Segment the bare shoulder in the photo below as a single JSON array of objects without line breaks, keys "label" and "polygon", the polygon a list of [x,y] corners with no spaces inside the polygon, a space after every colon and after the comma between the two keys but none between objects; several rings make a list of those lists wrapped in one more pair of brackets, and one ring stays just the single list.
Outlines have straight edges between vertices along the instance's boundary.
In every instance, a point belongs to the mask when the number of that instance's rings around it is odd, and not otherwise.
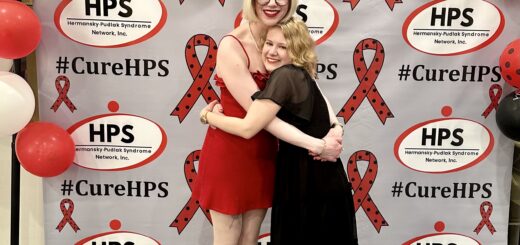
[{"label": "bare shoulder", "polygon": [[[219,49],[219,51],[221,47],[226,53],[231,51],[242,51],[241,44],[243,45],[245,41],[245,38],[247,33],[247,29],[242,25],[236,28],[232,31],[224,36],[220,42]],[[240,49],[236,50],[234,50],[238,48]]]},{"label": "bare shoulder", "polygon": [[248,57],[243,48],[244,30],[243,26],[239,26],[231,32],[224,36],[220,42],[217,53],[217,72],[222,71],[223,67],[238,68],[247,67]]}]

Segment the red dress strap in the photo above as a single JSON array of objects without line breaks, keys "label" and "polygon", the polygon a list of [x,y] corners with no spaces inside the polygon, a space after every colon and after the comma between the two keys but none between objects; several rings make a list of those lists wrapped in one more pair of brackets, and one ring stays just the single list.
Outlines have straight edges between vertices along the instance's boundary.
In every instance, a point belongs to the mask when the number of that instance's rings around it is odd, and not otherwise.
[{"label": "red dress strap", "polygon": [[239,43],[243,50],[247,58],[247,62],[248,70],[250,65],[250,60],[247,52],[245,48],[241,42],[238,38],[232,35],[225,35],[221,40],[228,36],[233,38]]}]

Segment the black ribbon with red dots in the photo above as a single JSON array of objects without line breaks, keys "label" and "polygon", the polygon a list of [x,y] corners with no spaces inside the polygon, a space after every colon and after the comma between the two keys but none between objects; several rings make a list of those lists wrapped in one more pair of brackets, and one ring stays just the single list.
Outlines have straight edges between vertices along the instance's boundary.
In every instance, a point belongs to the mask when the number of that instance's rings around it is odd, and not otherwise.
[{"label": "black ribbon with red dots", "polygon": [[[394,116],[375,86],[375,82],[382,68],[385,54],[382,44],[378,41],[374,39],[364,39],[357,45],[353,56],[356,75],[360,83],[348,100],[337,115],[337,116],[342,117],[345,123],[349,121],[364,99],[367,98],[382,123],[385,124],[387,118],[393,118]],[[364,58],[363,51],[367,49],[375,50],[374,57],[368,69]]]},{"label": "black ribbon with red dots", "polygon": [[[403,3],[402,0],[385,0],[390,9],[393,10],[395,4],[398,3]],[[348,2],[351,4],[351,8],[353,11],[356,6],[361,0],[343,0],[343,2]]]},{"label": "black ribbon with red dots", "polygon": [[[368,151],[362,150],[352,154],[347,165],[347,172],[354,191],[353,200],[354,198],[354,206],[356,213],[360,206],[361,206],[379,234],[382,226],[388,226],[388,224],[380,212],[370,195],[369,192],[372,187],[376,177],[378,169],[377,160],[374,154]],[[361,179],[358,169],[357,161],[368,161],[368,168]]]},{"label": "black ribbon with red dots", "polygon": [[[502,87],[498,84],[494,84],[490,86],[489,91],[489,97],[491,101],[491,102],[481,115],[485,118],[487,118],[493,109],[497,110],[499,103],[499,101],[502,95]],[[496,89],[496,93],[495,91]]]},{"label": "black ribbon with red dots", "polygon": [[[209,210],[205,210],[200,207],[199,202],[190,197],[188,201],[172,223],[171,222],[170,227],[177,228],[179,234],[181,234],[184,229],[192,219],[198,209],[200,208],[211,224],[211,218]],[[195,167],[195,161],[199,161],[200,150],[191,152],[186,159],[184,167],[184,172],[187,183],[191,192],[192,186],[197,176],[197,173]]]},{"label": "black ribbon with red dots", "polygon": [[484,201],[480,206],[480,214],[482,218],[480,222],[474,230],[478,235],[480,231],[481,231],[484,225],[486,226],[491,233],[492,234],[497,231],[496,230],[490,221],[490,217],[491,215],[493,210],[493,206],[491,202],[487,201]]},{"label": "black ribbon with red dots", "polygon": [[[72,200],[70,199],[63,199],[60,203],[60,209],[63,215],[64,215],[62,219],[56,228],[60,232],[62,231],[66,224],[69,224],[75,232],[76,232],[81,229],[79,227],[72,218],[72,214],[74,209],[74,204]],[[68,204],[68,208],[64,206]]]},{"label": "black ribbon with red dots", "polygon": [[[185,54],[186,61],[191,75],[194,80],[192,84],[181,100],[170,115],[172,116],[178,116],[179,120],[181,123],[190,111],[198,99],[201,93],[207,104],[213,100],[219,100],[218,96],[211,86],[209,80],[215,68],[216,62],[216,56],[218,47],[214,40],[210,36],[202,34],[197,34],[190,39],[186,45]],[[199,62],[195,47],[198,46],[208,46],[208,51],[202,65]]]},{"label": "black ribbon with red dots", "polygon": [[[224,5],[226,0],[218,0],[223,7]],[[179,0],[181,5],[183,4],[185,0]]]},{"label": "black ribbon with red dots", "polygon": [[[77,109],[70,99],[68,97],[68,92],[70,88],[70,81],[67,76],[61,75],[56,78],[55,83],[56,90],[57,90],[59,95],[58,97],[51,107],[51,108],[55,113],[63,102],[64,102],[71,112],[73,112]],[[64,81],[64,83],[63,88],[61,85],[60,81]]]}]

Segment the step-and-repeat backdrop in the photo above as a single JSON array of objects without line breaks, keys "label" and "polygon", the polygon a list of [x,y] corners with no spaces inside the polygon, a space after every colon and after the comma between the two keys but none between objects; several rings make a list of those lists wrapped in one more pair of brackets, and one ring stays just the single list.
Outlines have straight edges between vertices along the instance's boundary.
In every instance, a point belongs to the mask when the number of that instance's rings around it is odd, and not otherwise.
[{"label": "step-and-repeat backdrop", "polygon": [[[507,244],[507,236],[513,143],[499,132],[495,122],[496,104],[513,89],[501,78],[498,62],[500,54],[509,43],[520,36],[520,1],[450,0],[421,1],[403,0],[301,0],[296,15],[304,20],[317,43],[319,83],[345,128],[343,162],[352,182],[360,244]],[[76,145],[75,164],[62,175],[44,180],[44,199],[46,244],[189,244],[212,244],[212,228],[208,216],[190,196],[193,182],[197,177],[198,158],[207,127],[199,123],[198,112],[208,101],[219,98],[219,90],[212,80],[219,40],[240,22],[241,1],[235,0],[61,0],[35,1],[34,8],[41,19],[43,30],[42,40],[37,52],[39,91],[39,109],[42,120],[56,123],[70,132]],[[268,216],[262,226],[259,244],[269,244],[270,221]]]}]

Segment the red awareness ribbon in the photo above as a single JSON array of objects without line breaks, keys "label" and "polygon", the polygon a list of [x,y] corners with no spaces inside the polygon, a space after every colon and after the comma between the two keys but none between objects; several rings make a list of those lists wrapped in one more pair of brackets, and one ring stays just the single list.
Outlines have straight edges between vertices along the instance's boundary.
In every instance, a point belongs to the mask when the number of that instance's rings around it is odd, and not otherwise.
[{"label": "red awareness ribbon", "polygon": [[[226,0],[218,0],[223,7],[224,5]],[[185,0],[179,0],[181,5],[182,5]]]},{"label": "red awareness ribbon", "polygon": [[[402,0],[385,0],[388,6],[392,11],[393,9],[395,4],[398,3],[403,3]],[[356,6],[361,0],[343,0],[343,2],[348,2],[351,4],[351,8],[353,11]]]},{"label": "red awareness ribbon", "polygon": [[[185,50],[185,56],[188,67],[192,77],[194,80],[190,87],[176,107],[170,115],[173,116],[178,116],[179,120],[181,123],[190,111],[198,99],[201,94],[207,103],[219,98],[215,91],[213,90],[209,81],[216,65],[216,56],[218,48],[216,43],[210,36],[202,34],[197,34],[190,39],[187,44]],[[195,46],[208,46],[208,51],[202,65],[199,62],[196,52]]]},{"label": "red awareness ribbon", "polygon": [[[184,229],[192,219],[199,207],[203,212],[205,216],[206,216],[210,223],[212,222],[209,210],[205,210],[200,206],[198,201],[190,197],[188,201],[172,223],[171,222],[170,227],[177,228],[179,234],[181,234]],[[191,152],[186,159],[184,167],[185,177],[191,192],[192,186],[194,182],[197,175],[194,162],[199,160],[200,150]]]},{"label": "red awareness ribbon", "polygon": [[[55,229],[58,229],[60,233],[67,223],[68,224],[69,224],[75,232],[76,232],[81,229],[79,227],[72,218],[72,214],[74,209],[74,204],[72,200],[70,199],[63,199],[60,203],[60,209],[63,215],[64,215],[62,219]],[[68,204],[68,208],[64,206]]]},{"label": "red awareness ribbon", "polygon": [[[375,82],[382,68],[384,59],[384,50],[382,45],[378,40],[368,38],[361,41],[357,45],[353,56],[356,75],[360,83],[348,100],[337,115],[337,116],[342,117],[345,123],[347,123],[361,104],[366,97],[382,123],[385,124],[387,118],[393,118],[394,116],[375,86]],[[375,50],[374,57],[368,69],[364,58],[363,51],[367,49]]]},{"label": "red awareness ribbon", "polygon": [[[63,102],[64,102],[71,112],[75,112],[73,111],[77,109],[70,99],[68,97],[68,92],[70,88],[70,81],[66,76],[62,75],[61,75],[56,78],[55,82],[55,86],[59,94],[58,98],[56,100],[51,107],[51,108],[55,113]],[[62,87],[60,82],[64,80],[64,86]]]},{"label": "red awareness ribbon", "polygon": [[[486,119],[493,109],[497,110],[499,103],[499,101],[502,95],[502,87],[498,84],[493,84],[489,89],[489,97],[491,101],[491,102],[481,115],[485,117]],[[496,89],[496,93],[495,91]]]},{"label": "red awareness ribbon", "polygon": [[[353,200],[354,198],[354,206],[356,213],[360,206],[361,206],[379,234],[382,226],[388,226],[388,224],[373,201],[369,193],[369,191],[372,187],[376,177],[378,168],[376,157],[370,151],[361,150],[352,154],[347,165],[347,172],[354,191]],[[358,171],[357,161],[368,161],[368,166],[362,178],[361,177]]]},{"label": "red awareness ribbon", "polygon": [[492,213],[493,209],[493,207],[492,203],[488,201],[484,201],[480,206],[480,214],[482,218],[480,222],[474,230],[478,235],[481,230],[485,224],[486,226],[491,233],[492,234],[497,231],[496,230],[490,221],[490,217]]}]

